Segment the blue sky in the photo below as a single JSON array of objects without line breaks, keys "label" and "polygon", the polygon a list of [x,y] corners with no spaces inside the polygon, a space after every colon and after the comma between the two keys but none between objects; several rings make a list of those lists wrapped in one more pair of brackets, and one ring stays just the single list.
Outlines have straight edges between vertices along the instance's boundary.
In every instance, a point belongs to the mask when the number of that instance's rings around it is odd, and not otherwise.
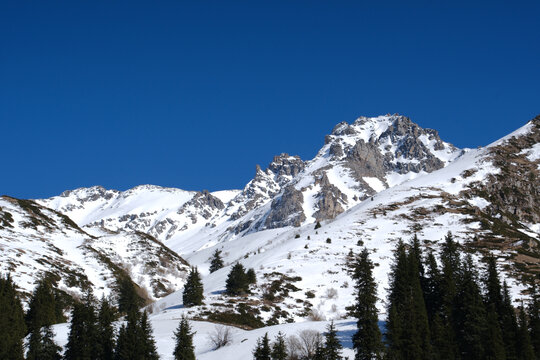
[{"label": "blue sky", "polygon": [[437,129],[443,139],[463,148],[486,144],[518,128],[540,112],[540,1],[507,2],[299,1],[87,1],[1,1],[0,6],[0,109],[2,168],[0,193],[27,198],[48,197],[76,187],[98,185],[121,190],[148,183],[194,190],[240,188],[253,176],[256,164],[267,165],[274,155],[285,152],[310,159],[323,144],[324,136],[340,121],[353,121],[357,116],[402,113],[422,126]]}]

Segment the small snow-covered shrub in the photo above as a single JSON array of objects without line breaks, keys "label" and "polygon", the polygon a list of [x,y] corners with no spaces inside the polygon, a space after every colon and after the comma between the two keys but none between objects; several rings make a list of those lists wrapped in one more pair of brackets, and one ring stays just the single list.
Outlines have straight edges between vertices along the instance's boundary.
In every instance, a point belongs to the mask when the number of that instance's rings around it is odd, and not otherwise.
[{"label": "small snow-covered shrub", "polygon": [[218,349],[222,347],[226,346],[230,344],[232,340],[232,334],[230,328],[225,326],[220,325],[215,327],[213,332],[209,334],[209,339],[214,347],[214,349]]},{"label": "small snow-covered shrub", "polygon": [[311,309],[308,315],[308,319],[311,321],[325,321],[326,319],[323,313],[320,311],[316,309]]},{"label": "small snow-covered shrub", "polygon": [[336,299],[338,296],[337,290],[334,288],[327,288],[325,293],[325,297],[328,299]]}]

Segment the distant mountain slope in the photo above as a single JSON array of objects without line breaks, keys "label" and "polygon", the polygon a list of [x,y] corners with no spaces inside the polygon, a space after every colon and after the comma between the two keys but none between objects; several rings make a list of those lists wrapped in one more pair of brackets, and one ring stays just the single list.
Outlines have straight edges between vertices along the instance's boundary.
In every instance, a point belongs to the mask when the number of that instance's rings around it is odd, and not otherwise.
[{"label": "distant mountain slope", "polygon": [[187,269],[187,263],[175,253],[151,236],[144,233],[123,230],[116,232],[94,229],[90,232],[83,230],[67,216],[29,200],[22,200],[4,196],[0,198],[0,272],[9,272],[22,290],[27,293],[31,292],[36,280],[45,273],[52,275],[57,279],[59,288],[69,293],[79,294],[82,288],[92,287],[97,294],[110,294],[119,278],[128,276],[144,290],[140,294],[151,299],[158,299],[182,287]]}]

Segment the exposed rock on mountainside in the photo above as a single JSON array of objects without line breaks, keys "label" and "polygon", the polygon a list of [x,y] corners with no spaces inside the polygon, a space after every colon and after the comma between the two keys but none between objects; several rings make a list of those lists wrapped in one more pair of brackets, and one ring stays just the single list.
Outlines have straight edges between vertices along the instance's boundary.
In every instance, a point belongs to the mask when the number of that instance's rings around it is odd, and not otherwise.
[{"label": "exposed rock on mountainside", "polygon": [[65,215],[29,200],[22,200],[4,196],[0,200],[0,246],[1,272],[9,272],[26,294],[30,292],[36,280],[44,274],[52,275],[58,282],[60,289],[68,293],[78,294],[84,289],[90,287],[98,294],[109,294],[121,278],[128,277],[146,291],[140,293],[150,299],[158,299],[179,289],[188,270],[187,262],[150,235],[144,233],[123,231],[113,232],[97,229],[82,229]]}]

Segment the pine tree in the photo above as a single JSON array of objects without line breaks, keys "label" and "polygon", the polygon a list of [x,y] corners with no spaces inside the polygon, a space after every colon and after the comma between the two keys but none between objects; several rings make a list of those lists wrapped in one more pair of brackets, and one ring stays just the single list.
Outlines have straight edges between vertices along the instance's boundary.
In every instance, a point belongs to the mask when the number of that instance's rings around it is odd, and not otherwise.
[{"label": "pine tree", "polygon": [[96,342],[98,358],[101,360],[111,360],[114,358],[115,338],[115,330],[113,324],[117,317],[116,310],[111,305],[107,298],[103,297],[100,302],[97,320],[97,338]]},{"label": "pine tree", "polygon": [[540,359],[540,292],[533,279],[530,290],[531,296],[531,301],[528,308],[528,312],[530,333],[531,343],[535,352],[537,359]]},{"label": "pine tree", "polygon": [[509,360],[517,359],[517,341],[518,325],[515,310],[512,304],[512,301],[506,281],[504,281],[503,284],[502,294],[503,302],[503,309],[501,315],[501,329],[503,333],[503,339],[505,343],[506,358]]},{"label": "pine tree", "polygon": [[255,284],[257,283],[256,274],[253,268],[250,268],[246,273],[246,280],[248,284]]},{"label": "pine tree", "polygon": [[210,273],[212,273],[224,267],[223,258],[222,260],[221,253],[223,252],[218,249],[216,249],[212,256],[211,261],[210,267],[209,269]]},{"label": "pine tree", "polygon": [[60,360],[61,357],[60,353],[61,349],[54,341],[54,335],[50,326],[51,325],[46,325],[38,330],[32,331],[30,335],[27,356],[26,360]]},{"label": "pine tree", "polygon": [[29,308],[25,316],[25,319],[29,333],[35,330],[39,330],[44,326],[56,324],[55,297],[51,283],[49,279],[43,278],[38,283],[32,294],[28,305]]},{"label": "pine tree", "polygon": [[139,340],[141,345],[142,355],[143,353],[143,359],[148,360],[159,360],[159,355],[157,354],[157,350],[154,337],[153,338],[152,329],[148,318],[148,314],[145,309],[143,312],[139,322],[140,336]]},{"label": "pine tree", "polygon": [[0,335],[0,359],[13,360],[21,360],[24,358],[23,339],[26,333],[26,326],[24,320],[24,314],[22,306],[14,284],[10,276],[0,276]]},{"label": "pine tree", "polygon": [[506,282],[502,287],[500,280],[495,258],[492,256],[487,257],[487,273],[485,281],[486,291],[487,289],[485,302],[488,306],[493,305],[498,318],[504,344],[506,359],[513,360],[517,358],[516,349],[516,344],[517,322]]},{"label": "pine tree", "polygon": [[114,360],[121,360],[144,359],[142,356],[143,352],[143,344],[141,343],[142,333],[140,330],[140,324],[141,314],[137,311],[132,311],[127,314],[127,323],[122,325],[119,331],[116,344]]},{"label": "pine tree", "polygon": [[266,333],[262,339],[258,339],[257,342],[256,348],[254,349],[253,354],[254,360],[271,360],[271,350],[270,348],[268,334]]},{"label": "pine tree", "polygon": [[456,359],[458,353],[456,336],[455,332],[456,326],[455,316],[456,312],[456,303],[457,289],[456,280],[459,279],[461,270],[461,260],[460,256],[459,245],[454,241],[452,233],[448,232],[442,245],[441,258],[442,268],[439,285],[440,296],[439,311],[438,309],[442,327],[441,330],[444,335],[443,343],[446,348],[445,354],[439,351],[439,354],[445,359]]},{"label": "pine tree", "polygon": [[[427,313],[430,324],[432,324],[434,318],[441,310],[442,305],[441,298],[441,274],[436,261],[435,257],[431,251],[427,257],[424,283],[425,283],[423,290]],[[440,315],[439,320],[440,322]]]},{"label": "pine tree", "polygon": [[129,336],[127,330],[127,326],[124,324],[122,324],[119,330],[115,348],[114,355],[114,360],[126,360],[130,359],[131,351],[132,340]]},{"label": "pine tree", "polygon": [[128,276],[123,276],[118,279],[117,283],[118,301],[118,311],[123,314],[128,314],[132,312],[139,311],[137,310],[144,305],[144,301],[138,294],[135,285],[132,281]]},{"label": "pine tree", "polygon": [[487,329],[485,335],[485,358],[495,360],[504,360],[506,359],[503,339],[500,327],[498,318],[494,304],[488,304],[487,307],[487,316],[486,323]]},{"label": "pine tree", "polygon": [[428,320],[420,282],[420,272],[415,253],[411,249],[407,254],[404,243],[400,240],[397,246],[394,262],[390,276],[389,309],[389,315],[387,323],[387,337],[390,357],[418,359],[430,359],[432,355]]},{"label": "pine tree", "polygon": [[376,307],[377,295],[377,286],[372,273],[374,266],[370,259],[368,250],[364,248],[362,251],[355,264],[353,277],[356,283],[355,286],[356,300],[353,309],[353,313],[357,320],[357,331],[353,336],[353,346],[356,352],[355,360],[360,360],[377,359],[381,357],[384,348],[382,343],[381,334],[378,325],[378,312]]},{"label": "pine tree", "polygon": [[226,282],[226,294],[235,296],[244,294],[248,292],[248,288],[249,286],[244,266],[240,263],[236,263],[232,268],[228,275]]},{"label": "pine tree", "polygon": [[476,271],[472,259],[469,255],[464,262],[461,276],[458,285],[456,322],[458,331],[457,335],[458,345],[462,359],[481,359],[485,358],[484,338],[487,326],[486,321],[486,314],[483,301],[478,283],[475,276]]},{"label": "pine tree", "polygon": [[527,317],[523,304],[520,305],[519,312],[519,318],[517,338],[517,355],[518,359],[525,360],[534,360],[535,358],[534,351],[532,346],[528,328]]},{"label": "pine tree", "polygon": [[333,322],[333,320],[328,326],[325,335],[325,360],[343,360],[341,355],[342,351],[342,346],[337,337],[337,331]]},{"label": "pine tree", "polygon": [[98,352],[97,339],[98,341],[97,324],[97,319],[94,306],[95,299],[91,292],[87,292],[82,303],[75,303],[73,307],[70,326],[70,331],[68,337],[68,342],[66,346],[65,357],[66,360],[73,360],[92,359],[97,357]]},{"label": "pine tree", "polygon": [[272,345],[272,349],[271,356],[272,360],[286,360],[288,355],[287,354],[287,347],[285,337],[280,331]]},{"label": "pine tree", "polygon": [[181,319],[178,327],[174,334],[175,336],[175,348],[173,353],[175,360],[195,360],[194,348],[193,341],[193,336],[194,334],[191,330],[188,320],[183,316]]},{"label": "pine tree", "polygon": [[203,304],[204,295],[203,294],[203,286],[201,280],[200,275],[196,267],[192,267],[187,279],[186,283],[184,287],[183,296],[183,302],[185,307],[190,307]]}]

